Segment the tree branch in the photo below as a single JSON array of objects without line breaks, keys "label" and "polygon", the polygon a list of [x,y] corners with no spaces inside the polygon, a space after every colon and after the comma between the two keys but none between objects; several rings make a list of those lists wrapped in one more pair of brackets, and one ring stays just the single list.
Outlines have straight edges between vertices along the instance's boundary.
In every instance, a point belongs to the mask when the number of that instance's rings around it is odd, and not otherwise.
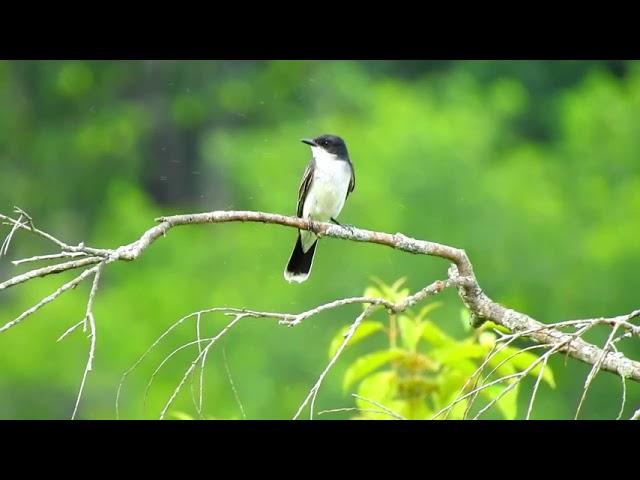
[{"label": "tree branch", "polygon": [[[615,349],[615,341],[630,336],[640,336],[640,328],[630,321],[640,316],[640,309],[625,315],[611,318],[596,318],[546,325],[525,314],[505,307],[489,298],[480,287],[466,252],[459,248],[412,238],[400,233],[393,234],[337,225],[330,223],[318,223],[291,216],[253,211],[223,211],[162,217],[156,220],[158,224],[148,229],[135,242],[112,249],[89,248],[82,243],[72,246],[35,227],[31,218],[22,210],[16,208],[17,219],[0,214],[0,220],[11,226],[11,231],[1,250],[5,255],[10,242],[19,230],[28,231],[54,243],[62,251],[58,254],[32,258],[43,260],[83,254],[88,257],[30,271],[0,283],[0,290],[46,275],[88,266],[80,275],[16,319],[0,327],[1,334],[47,303],[93,274],[97,273],[98,267],[92,265],[101,261],[101,269],[114,261],[134,261],[158,239],[165,236],[174,227],[189,225],[234,222],[255,222],[280,225],[292,228],[312,231],[317,235],[346,240],[384,245],[405,252],[439,257],[451,263],[447,282],[441,282],[439,290],[449,285],[455,286],[463,303],[470,311],[472,317],[481,321],[489,320],[508,329],[520,337],[524,337],[588,364],[594,367],[592,377],[600,370],[611,372],[622,377],[640,381],[640,362],[629,359]],[[563,332],[560,327],[567,325],[605,324],[627,332],[616,340],[609,339],[604,350],[571,334]],[[236,321],[245,316],[267,316],[280,319],[281,323],[294,326],[308,317],[326,309],[350,303],[365,303],[363,296],[350,299],[343,299],[299,315],[253,312],[238,309]],[[433,284],[411,296],[408,306],[415,304],[432,292]],[[366,303],[372,303],[392,310],[396,307],[381,299],[368,299]],[[200,353],[208,351],[209,344]]]},{"label": "tree branch", "polygon": [[99,263],[102,259],[98,257],[90,257],[79,260],[71,261],[37,269],[32,270],[21,275],[16,276],[7,281],[0,283],[0,291],[38,277],[43,277],[48,275],[60,273],[65,271]]}]

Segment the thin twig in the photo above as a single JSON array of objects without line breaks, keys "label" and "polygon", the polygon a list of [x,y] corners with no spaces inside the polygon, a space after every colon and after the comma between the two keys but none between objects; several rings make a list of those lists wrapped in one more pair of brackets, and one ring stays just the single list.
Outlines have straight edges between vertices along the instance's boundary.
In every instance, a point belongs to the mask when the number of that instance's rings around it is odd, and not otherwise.
[{"label": "thin twig", "polygon": [[[497,352],[498,342],[494,342],[487,356],[478,368],[469,376],[456,394],[455,398],[464,393],[469,384],[473,380],[472,390],[476,388],[481,381],[482,373],[486,365],[487,365]],[[462,420],[466,419],[472,404],[476,397],[473,397],[467,404],[463,413]],[[447,409],[444,419],[448,419],[451,409]],[[509,341],[500,348],[502,349],[507,348]],[[432,419],[436,419],[435,415]]]},{"label": "thin twig", "polygon": [[606,341],[602,350],[602,354],[597,361],[593,366],[587,377],[583,388],[583,392],[578,405],[574,419],[575,418],[577,420],[588,391],[591,384],[593,380],[596,376],[604,359],[607,354],[612,341],[620,325],[616,323]]},{"label": "thin twig", "polygon": [[54,259],[65,258],[72,258],[85,256],[88,254],[84,252],[69,252],[63,251],[63,252],[55,254],[36,256],[18,260],[15,260],[11,262],[14,266],[17,266],[24,263],[43,261]]},{"label": "thin twig", "polygon": [[[204,373],[206,358],[203,357],[200,368],[199,381],[199,392],[197,402],[195,398],[194,399],[196,410],[198,414],[200,419],[203,419],[202,409],[203,403],[203,395]],[[198,341],[197,345],[199,354],[202,350],[202,346],[200,341],[201,337],[200,330],[201,332],[201,314],[198,314],[196,320],[196,337]],[[193,378],[191,383],[192,387],[192,394],[193,392]]]},{"label": "thin twig", "polygon": [[[484,380],[480,377],[482,372],[478,375],[477,380],[474,385],[474,389],[478,384],[482,385],[483,381],[488,380],[500,367],[509,361],[513,358],[524,352],[536,349],[545,348],[549,345],[533,345],[523,349],[519,349],[500,362],[485,376]],[[472,407],[472,405],[475,401],[481,390],[477,390],[479,391],[471,398],[466,407],[463,419],[466,419],[467,416]],[[512,339],[516,341],[516,338]],[[509,344],[505,344],[505,348],[506,346]],[[496,355],[498,352],[496,350]]]},{"label": "thin twig", "polygon": [[[448,405],[444,407],[433,415],[432,419],[435,419],[445,412],[449,410],[458,403],[482,390],[505,381],[512,379],[522,378],[541,361],[552,353],[565,347],[565,344],[575,340],[574,336],[578,336],[585,332],[589,328],[593,325],[587,325],[577,332],[573,333],[571,337],[560,344],[555,345],[547,352],[536,360],[525,370],[504,376],[478,387],[463,395],[457,397]],[[516,383],[511,383],[501,394],[489,404],[492,405],[511,389]],[[484,407],[475,418],[486,411]]]},{"label": "thin twig", "polygon": [[230,372],[226,355],[224,347],[222,350],[225,369],[236,401],[240,409],[241,413],[243,419],[246,419],[246,416],[243,405],[241,401],[234,382]]},{"label": "thin twig", "polygon": [[59,342],[74,331],[79,327],[85,325],[85,319],[81,320],[81,321],[67,329],[57,340],[57,342]]},{"label": "thin twig", "polygon": [[90,346],[87,363],[84,372],[71,419],[75,419],[87,376],[92,369],[95,355],[96,341],[96,329],[93,311],[93,305],[97,291],[104,263],[101,263],[96,270],[87,306],[85,321],[88,323],[90,331]]},{"label": "thin twig", "polygon": [[382,410],[369,409],[365,409],[354,407],[347,407],[343,408],[340,408],[325,410],[318,412],[318,416],[329,413],[356,411],[366,413],[372,413],[379,414],[388,415],[395,419],[404,419],[402,418],[397,418],[393,415],[390,415],[389,413]]},{"label": "thin twig", "polygon": [[529,403],[525,420],[529,420],[531,415],[532,410],[536,395],[537,391],[545,370],[548,361],[548,357],[546,357],[542,364],[535,383],[533,389],[531,397]]},{"label": "thin twig", "polygon": [[386,414],[391,416],[399,420],[406,420],[406,418],[398,413],[390,409],[384,405],[376,401],[356,394],[352,394],[353,397],[373,405],[383,410]]},{"label": "thin twig", "polygon": [[90,257],[81,259],[32,270],[20,275],[14,277],[4,282],[0,283],[0,290],[3,290],[38,277],[44,277],[53,274],[61,273],[66,271],[83,267],[101,262],[103,259],[96,257]]},{"label": "thin twig", "polygon": [[[515,377],[515,381],[508,383],[506,387],[503,390],[475,415],[474,420],[477,419],[517,385],[519,384],[521,380],[527,376],[540,362],[545,361],[554,353],[562,348],[573,340],[573,335],[572,337],[561,343],[555,345],[533,362],[527,368],[520,372]],[[575,337],[579,337],[593,325],[587,325],[580,330],[578,334],[575,334]]]},{"label": "thin twig", "polygon": [[51,235],[34,227],[32,222],[28,225],[5,215],[0,214],[0,220],[4,220],[17,228],[20,228],[31,232],[54,243],[64,251],[73,252],[82,252],[93,255],[104,256],[109,256],[113,251],[86,247],[82,244],[75,246],[68,245]]},{"label": "thin twig", "polygon": [[[204,373],[206,361],[206,356],[203,356],[200,369],[199,388],[198,408],[198,412],[201,418],[202,418],[203,399]],[[197,339],[200,340],[201,336],[200,333],[200,329],[201,315],[198,315],[196,322]],[[198,349],[199,355],[202,351],[202,347],[200,342],[198,342]]]},{"label": "thin twig", "polygon": [[[573,320],[544,325],[539,325],[534,328],[506,335],[499,332],[502,336],[498,339],[485,359],[482,363],[471,375],[465,382],[457,395],[463,394],[471,381],[475,379],[472,389],[476,389],[478,383],[481,383],[481,376],[483,371],[486,367],[493,357],[505,349],[512,343],[530,334],[554,329],[558,329],[570,326],[584,326],[585,320]],[[544,347],[545,345],[529,347],[523,350],[519,350],[498,364],[485,378],[486,381],[498,368],[508,360],[519,354],[521,351]],[[467,404],[463,416],[465,420],[480,390],[477,390],[477,392]],[[454,404],[450,404],[431,418],[436,419],[441,413],[446,412],[446,419]]]},{"label": "thin twig", "polygon": [[163,409],[160,415],[160,420],[164,419],[167,411],[174,401],[180,391],[200,360],[205,355],[218,339],[222,336],[240,320],[249,314],[237,314],[233,320],[216,336],[212,338],[207,345],[191,364],[185,373],[182,379],[173,392]]},{"label": "thin twig", "polygon": [[316,395],[324,379],[328,372],[335,363],[346,346],[355,333],[361,322],[366,318],[372,314],[374,310],[374,306],[368,306],[355,320],[349,329],[340,346],[320,375],[318,379],[298,409],[293,418],[294,420],[298,418],[306,405],[311,399],[310,419],[313,419],[313,411]]},{"label": "thin twig", "polygon": [[149,393],[152,385],[156,377],[165,364],[175,355],[186,348],[191,346],[205,342],[211,340],[211,338],[206,338],[204,339],[200,339],[188,342],[176,348],[166,356],[163,359],[153,372],[145,388],[143,396],[143,412],[146,411],[146,406],[148,398]]},{"label": "thin twig", "polygon": [[68,290],[75,287],[89,276],[95,273],[98,267],[94,267],[84,271],[78,276],[58,289],[48,296],[43,299],[35,305],[21,314],[20,316],[0,327],[0,333],[4,332],[10,328],[16,325],[45,305],[53,301],[63,293]]},{"label": "thin twig", "polygon": [[[622,396],[621,405],[618,416],[617,415],[616,420],[620,420],[622,417],[626,403],[627,390],[626,381],[626,377],[623,375],[621,375],[622,389]],[[615,344],[615,339],[611,344],[612,349],[618,354],[619,352]]]},{"label": "thin twig", "polygon": [[205,313],[220,312],[241,312],[243,310],[220,307],[216,307],[191,313],[181,318],[165,330],[152,344],[136,361],[129,369],[124,372],[118,385],[115,402],[116,416],[119,420],[119,401],[122,388],[126,379],[142,362],[155,347],[170,333],[181,324],[188,319]]},{"label": "thin twig", "polygon": [[390,309],[395,309],[396,305],[384,299],[368,297],[352,297],[333,301],[319,306],[315,308],[294,316],[290,319],[284,319],[280,321],[280,324],[291,326],[297,326],[304,320],[327,310],[333,309],[337,307],[356,303],[363,304],[383,305]]},{"label": "thin twig", "polygon": [[6,255],[11,242],[14,235],[18,228],[22,227],[22,215],[20,215],[19,219],[13,224],[12,228],[0,247],[0,258]]}]

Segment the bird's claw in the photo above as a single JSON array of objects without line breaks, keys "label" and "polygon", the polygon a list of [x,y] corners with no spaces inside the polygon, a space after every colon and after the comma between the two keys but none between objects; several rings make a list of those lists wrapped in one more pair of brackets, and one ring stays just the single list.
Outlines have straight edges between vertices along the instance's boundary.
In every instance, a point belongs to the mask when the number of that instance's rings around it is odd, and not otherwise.
[{"label": "bird's claw", "polygon": [[309,224],[310,231],[316,234],[317,236],[320,232],[320,225],[316,222],[310,219],[308,220]]},{"label": "bird's claw", "polygon": [[331,220],[331,222],[348,230],[352,233],[354,228],[352,225],[348,224],[342,224],[332,217],[330,220]]}]

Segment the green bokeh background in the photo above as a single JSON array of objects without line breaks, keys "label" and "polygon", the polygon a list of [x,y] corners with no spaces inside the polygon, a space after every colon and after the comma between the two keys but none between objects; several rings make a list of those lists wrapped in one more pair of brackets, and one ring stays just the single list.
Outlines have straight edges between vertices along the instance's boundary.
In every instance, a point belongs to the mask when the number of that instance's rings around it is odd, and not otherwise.
[{"label": "green bokeh background", "polygon": [[[224,61],[0,61],[0,212],[8,214],[15,204],[31,213],[37,225],[69,243],[109,248],[135,240],[159,215],[223,209],[245,209],[294,214],[298,182],[311,153],[298,139],[333,132],[346,139],[357,174],[357,186],[340,217],[345,223],[459,246],[467,250],[483,288],[494,299],[543,321],[624,314],[638,307],[640,248],[640,62],[430,61]],[[192,311],[221,305],[295,313],[341,297],[361,295],[373,275],[390,283],[405,275],[412,290],[445,276],[448,264],[440,259],[408,255],[379,246],[326,239],[320,244],[312,277],[302,285],[288,285],[281,276],[296,235],[291,229],[257,224],[225,224],[174,229],[134,263],[112,264],[106,271],[94,306],[98,331],[96,358],[79,411],[80,418],[115,418],[115,392],[121,375],[171,323]],[[360,310],[357,305],[326,313],[292,329],[268,320],[244,319],[210,352],[205,379],[205,414],[214,418],[242,418],[224,367],[223,353],[248,418],[290,418],[325,365],[330,338]],[[70,418],[86,360],[88,341],[80,330],[58,344],[55,338],[83,317],[90,284],[83,284],[0,337],[0,418]],[[149,377],[163,357],[196,335],[193,321],[169,336],[126,382],[122,395],[121,418],[156,418],[194,355],[188,348],[171,359],[157,377],[144,410],[143,395]],[[589,366],[559,356],[551,362],[558,384],[556,391],[542,385],[532,418],[572,418]],[[0,293],[0,322],[8,321],[71,278],[73,273],[38,280]],[[598,376],[583,408],[582,418],[616,418],[621,400],[621,379],[606,373]],[[352,406],[352,399],[339,388],[346,364],[375,345],[372,339],[346,352],[320,390],[318,409]],[[12,266],[8,260],[55,251],[50,244],[20,232],[0,266],[2,280],[29,268]],[[446,331],[461,335],[460,303],[452,291],[434,317]],[[625,418],[640,406],[640,386],[629,381]],[[229,318],[209,315],[203,323],[204,334],[216,334]],[[195,413],[188,387],[171,410]],[[620,346],[631,358],[640,358],[639,342],[623,341]],[[595,329],[586,339],[602,342],[608,331]],[[526,379],[521,414],[534,379]]]}]

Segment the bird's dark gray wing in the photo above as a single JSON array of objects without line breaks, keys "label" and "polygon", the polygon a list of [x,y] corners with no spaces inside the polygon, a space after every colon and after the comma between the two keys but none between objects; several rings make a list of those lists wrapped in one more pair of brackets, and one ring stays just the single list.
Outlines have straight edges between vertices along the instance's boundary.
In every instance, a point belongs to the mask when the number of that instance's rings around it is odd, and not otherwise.
[{"label": "bird's dark gray wing", "polygon": [[347,199],[349,195],[349,194],[354,191],[355,187],[355,171],[352,164],[350,162],[349,165],[351,169],[351,177],[347,193]]},{"label": "bird's dark gray wing", "polygon": [[298,194],[297,211],[297,216],[302,218],[303,214],[304,201],[306,197],[312,182],[313,178],[313,174],[315,163],[314,159],[312,158],[306,168],[303,175]]}]

